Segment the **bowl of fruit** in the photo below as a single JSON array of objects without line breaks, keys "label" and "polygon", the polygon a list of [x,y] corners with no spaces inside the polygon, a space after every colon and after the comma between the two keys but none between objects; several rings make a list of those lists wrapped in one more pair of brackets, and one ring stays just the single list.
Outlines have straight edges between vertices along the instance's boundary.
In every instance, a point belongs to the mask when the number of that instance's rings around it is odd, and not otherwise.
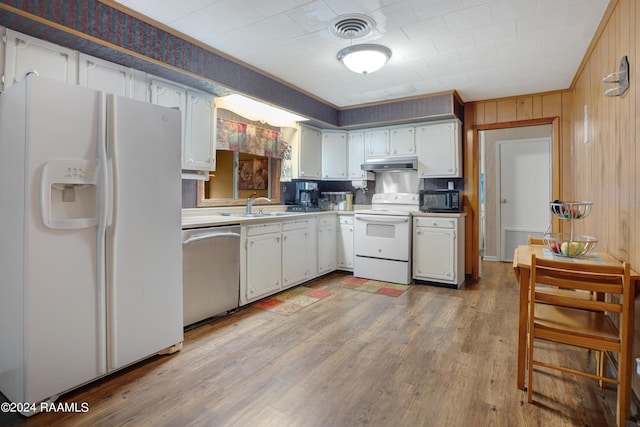
[{"label": "bowl of fruit", "polygon": [[595,247],[597,243],[597,239],[591,236],[575,234],[571,235],[567,233],[545,233],[543,236],[543,241],[547,248],[555,255],[566,257],[578,257],[588,255]]}]

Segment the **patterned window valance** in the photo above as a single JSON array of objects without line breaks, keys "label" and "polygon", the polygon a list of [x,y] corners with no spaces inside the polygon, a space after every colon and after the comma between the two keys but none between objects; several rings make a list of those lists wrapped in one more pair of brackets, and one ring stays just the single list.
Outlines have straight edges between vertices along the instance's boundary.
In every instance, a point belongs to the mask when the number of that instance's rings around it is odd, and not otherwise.
[{"label": "patterned window valance", "polygon": [[287,150],[288,144],[284,141],[280,132],[273,130],[262,128],[249,124],[223,118],[217,118],[217,136],[216,145],[217,149],[233,151],[269,157],[282,158]]}]

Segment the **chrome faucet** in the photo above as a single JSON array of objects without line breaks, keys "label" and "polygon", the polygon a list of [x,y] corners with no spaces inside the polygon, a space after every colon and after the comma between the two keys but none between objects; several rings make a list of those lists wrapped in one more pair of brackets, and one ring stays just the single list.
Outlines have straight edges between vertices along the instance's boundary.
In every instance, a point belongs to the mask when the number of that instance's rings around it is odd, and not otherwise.
[{"label": "chrome faucet", "polygon": [[256,195],[254,192],[248,199],[247,197],[246,206],[246,210],[245,214],[252,214],[251,210],[253,205],[256,201],[263,200],[267,202],[271,202],[272,200],[268,198],[264,197],[260,197],[254,198],[252,197]]}]

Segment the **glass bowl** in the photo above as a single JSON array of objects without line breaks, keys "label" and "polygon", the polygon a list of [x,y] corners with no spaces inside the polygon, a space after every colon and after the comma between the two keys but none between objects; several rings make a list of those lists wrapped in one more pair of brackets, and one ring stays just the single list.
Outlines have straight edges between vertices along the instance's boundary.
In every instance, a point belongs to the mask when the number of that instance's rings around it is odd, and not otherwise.
[{"label": "glass bowl", "polygon": [[558,201],[550,202],[550,209],[558,217],[566,219],[577,219],[586,217],[590,214],[593,203],[586,201]]},{"label": "glass bowl", "polygon": [[567,233],[545,233],[543,236],[543,241],[546,247],[555,255],[566,257],[578,257],[587,255],[593,251],[597,243],[597,239],[591,236],[575,234],[571,235]]}]

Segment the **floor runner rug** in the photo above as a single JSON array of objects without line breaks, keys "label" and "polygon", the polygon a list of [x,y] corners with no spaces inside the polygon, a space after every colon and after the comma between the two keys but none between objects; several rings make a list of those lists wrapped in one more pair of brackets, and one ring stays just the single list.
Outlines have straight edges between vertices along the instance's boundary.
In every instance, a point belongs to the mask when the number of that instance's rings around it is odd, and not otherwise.
[{"label": "floor runner rug", "polygon": [[253,307],[283,315],[290,315],[328,296],[332,295],[332,292],[322,289],[314,289],[304,286],[300,286],[295,288],[257,302],[253,304]]},{"label": "floor runner rug", "polygon": [[350,277],[340,282],[338,286],[345,288],[395,297],[402,295],[409,287],[411,285],[406,285],[387,282],[355,277]]}]

